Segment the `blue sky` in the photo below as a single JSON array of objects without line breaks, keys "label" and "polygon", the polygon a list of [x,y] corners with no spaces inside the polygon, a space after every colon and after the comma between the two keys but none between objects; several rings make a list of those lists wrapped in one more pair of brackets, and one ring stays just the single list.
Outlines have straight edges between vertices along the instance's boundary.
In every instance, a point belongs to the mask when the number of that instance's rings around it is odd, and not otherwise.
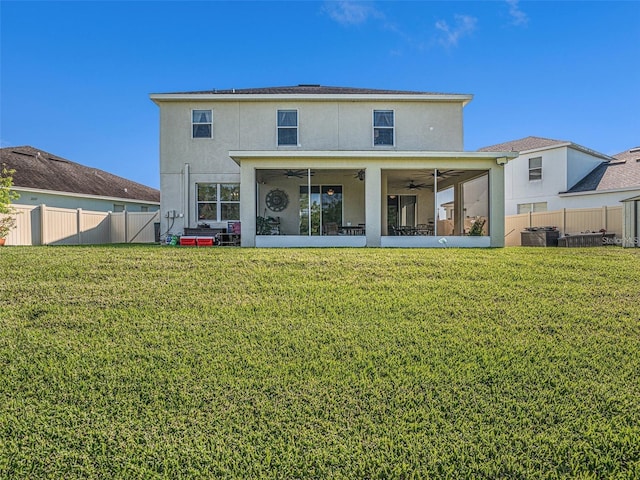
[{"label": "blue sky", "polygon": [[3,146],[29,145],[157,188],[159,184],[158,149],[158,109],[149,99],[149,93],[318,83],[324,85],[474,94],[474,99],[465,109],[465,150],[470,150],[531,135],[572,141],[609,155],[640,145],[640,1],[579,1],[367,2],[228,2],[0,1],[0,6],[0,141]]}]

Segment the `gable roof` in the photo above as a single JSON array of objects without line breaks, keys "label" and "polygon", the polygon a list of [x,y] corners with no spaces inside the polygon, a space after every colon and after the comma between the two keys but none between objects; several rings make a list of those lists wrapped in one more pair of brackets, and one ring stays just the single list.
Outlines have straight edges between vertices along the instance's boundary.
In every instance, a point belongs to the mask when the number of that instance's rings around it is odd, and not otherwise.
[{"label": "gable roof", "polygon": [[85,166],[30,146],[10,147],[0,149],[0,164],[6,164],[7,168],[16,170],[13,176],[13,183],[15,187],[31,188],[42,190],[116,198],[133,201],[160,202],[160,194],[158,190],[109,173],[95,168]]},{"label": "gable roof", "polygon": [[573,193],[593,191],[604,191],[622,189],[635,188],[640,189],[640,148],[636,147],[620,153],[613,156],[613,160],[609,162],[603,162],[565,193]]},{"label": "gable roof", "polygon": [[612,158],[606,155],[570,141],[545,138],[543,137],[530,136],[524,138],[478,149],[478,151],[500,151],[531,152],[546,149],[566,146],[590,155],[601,158],[604,160],[612,160]]},{"label": "gable roof", "polygon": [[571,142],[540,137],[533,136],[529,136],[524,138],[481,148],[477,151],[515,151],[519,152],[533,150],[550,147],[566,145],[570,145]]}]

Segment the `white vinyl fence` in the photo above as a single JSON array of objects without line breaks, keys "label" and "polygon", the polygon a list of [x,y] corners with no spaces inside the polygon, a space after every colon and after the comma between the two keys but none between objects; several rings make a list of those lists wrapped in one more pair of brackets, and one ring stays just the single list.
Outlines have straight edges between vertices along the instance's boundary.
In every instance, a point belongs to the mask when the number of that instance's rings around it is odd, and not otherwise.
[{"label": "white vinyl fence", "polygon": [[45,205],[33,206],[13,204],[14,208],[18,211],[16,228],[11,231],[6,240],[6,245],[75,245],[125,243],[155,243],[155,228],[154,223],[160,222],[159,211],[153,212],[102,212],[51,207]]},{"label": "white vinyl fence", "polygon": [[566,209],[544,212],[529,213],[509,216],[505,217],[505,246],[521,246],[521,232],[528,227],[556,226],[562,235],[569,234],[577,234],[587,232],[597,232],[604,228],[609,233],[615,233],[619,238],[622,234],[622,224],[623,206],[610,207],[605,206],[598,208],[576,209]]}]

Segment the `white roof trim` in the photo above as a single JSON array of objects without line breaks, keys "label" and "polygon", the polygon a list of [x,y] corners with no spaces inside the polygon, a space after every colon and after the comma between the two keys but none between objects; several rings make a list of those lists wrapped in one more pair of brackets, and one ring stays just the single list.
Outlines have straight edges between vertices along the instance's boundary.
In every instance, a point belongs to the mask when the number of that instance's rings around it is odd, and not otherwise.
[{"label": "white roof trim", "polygon": [[565,197],[569,197],[587,195],[591,195],[604,194],[624,192],[631,191],[636,191],[640,190],[640,187],[636,186],[631,186],[633,187],[628,187],[615,189],[599,190],[592,190],[577,192],[559,192],[558,196]]},{"label": "white roof trim", "polygon": [[100,200],[114,201],[139,204],[154,205],[160,206],[160,202],[156,202],[144,200],[127,198],[114,197],[68,192],[22,187],[13,185],[10,190],[21,192],[44,194],[80,198],[86,198]]},{"label": "white roof trim", "polygon": [[450,152],[452,151],[407,151],[385,150],[358,150],[354,151],[348,150],[316,150],[312,151],[296,150],[262,150],[258,151],[230,151],[229,156],[234,159],[271,159],[275,158],[290,159],[300,158],[319,159],[330,159],[343,158],[364,159],[368,158],[375,159],[429,159],[433,158],[476,159],[492,159],[505,157],[510,160],[518,156],[518,152],[488,152],[466,151]]},{"label": "white roof trim", "polygon": [[299,101],[333,101],[337,100],[348,101],[419,101],[442,102],[461,102],[463,106],[467,104],[473,99],[473,95],[467,94],[346,94],[233,94],[198,93],[175,93],[173,94],[151,94],[150,99],[156,103],[171,101],[251,101],[251,102],[292,100]]}]

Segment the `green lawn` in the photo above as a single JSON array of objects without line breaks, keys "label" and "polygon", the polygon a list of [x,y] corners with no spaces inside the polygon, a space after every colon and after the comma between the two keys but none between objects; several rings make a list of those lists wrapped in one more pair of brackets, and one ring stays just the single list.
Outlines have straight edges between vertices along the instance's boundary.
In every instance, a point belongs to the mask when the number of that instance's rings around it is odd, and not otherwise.
[{"label": "green lawn", "polygon": [[515,248],[483,250],[291,249],[183,248],[151,246],[106,247],[3,247],[0,256],[0,478],[346,478],[640,478],[640,251],[616,248],[568,249]]}]

